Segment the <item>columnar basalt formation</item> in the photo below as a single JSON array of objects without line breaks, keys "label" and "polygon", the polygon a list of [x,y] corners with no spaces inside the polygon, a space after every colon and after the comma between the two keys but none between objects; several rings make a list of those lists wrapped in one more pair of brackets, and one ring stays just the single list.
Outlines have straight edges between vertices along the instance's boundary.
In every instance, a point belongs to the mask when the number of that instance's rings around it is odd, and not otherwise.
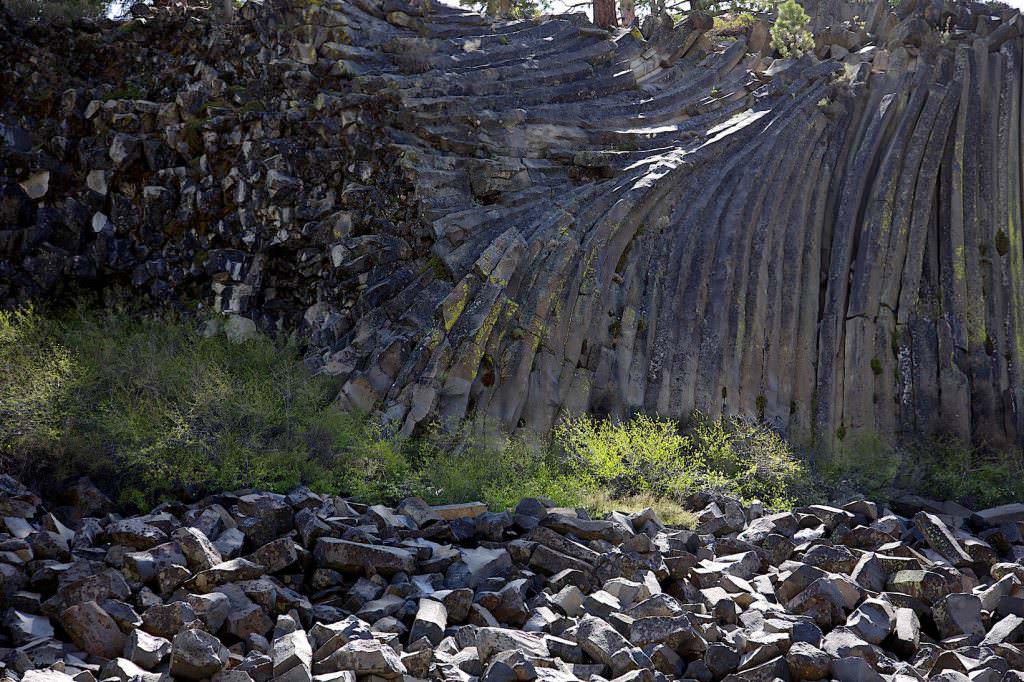
[{"label": "columnar basalt formation", "polygon": [[3,185],[0,294],[8,303],[97,283],[142,289],[154,301],[204,300],[228,315],[235,330],[302,327],[319,351],[318,366],[344,376],[343,404],[381,411],[409,432],[430,420],[484,413],[512,426],[547,429],[562,412],[744,414],[828,443],[860,430],[899,436],[944,433],[991,444],[1019,443],[1024,433],[1024,251],[1021,202],[1022,20],[1000,6],[963,3],[808,3],[817,51],[796,61],[772,60],[764,22],[729,40],[708,33],[706,17],[646,22],[642,30],[610,35],[578,16],[502,23],[432,2],[409,5],[393,0],[248,3],[230,25],[211,24],[204,10],[136,10],[137,18],[122,26],[27,27],[6,19],[0,37]]}]

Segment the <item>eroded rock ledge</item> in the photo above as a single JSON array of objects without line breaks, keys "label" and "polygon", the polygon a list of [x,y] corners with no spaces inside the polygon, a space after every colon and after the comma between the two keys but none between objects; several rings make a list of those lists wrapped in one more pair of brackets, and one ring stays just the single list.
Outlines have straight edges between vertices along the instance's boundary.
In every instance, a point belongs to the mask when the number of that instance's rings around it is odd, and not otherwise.
[{"label": "eroded rock ledge", "polygon": [[687,501],[696,514],[695,531],[666,527],[650,509],[630,515],[614,512],[600,520],[535,499],[524,499],[513,512],[494,513],[477,503],[432,507],[413,497],[393,508],[362,505],[300,489],[284,495],[246,490],[212,496],[194,504],[166,503],[145,516],[126,518],[110,513],[111,503],[84,478],[67,491],[67,505],[47,511],[37,497],[8,476],[0,478],[0,677],[25,682],[207,680],[226,682],[385,680],[659,682],[670,680],[962,680],[1011,682],[1024,679],[1023,504],[979,511],[911,497],[898,500],[888,509],[864,500],[837,507],[818,505],[775,514],[722,497],[698,494]]},{"label": "eroded rock ledge", "polygon": [[156,302],[200,299],[228,314],[233,331],[302,327],[320,350],[320,366],[346,377],[343,403],[382,411],[409,431],[429,420],[481,412],[512,425],[544,429],[564,410],[624,415],[636,410],[686,417],[693,409],[758,417],[794,434],[833,439],[863,429],[887,436],[946,433],[998,446],[1022,440],[1024,252],[1021,234],[1021,19],[1015,12],[972,3],[910,2],[895,12],[886,4],[810,3],[819,49],[798,62],[771,61],[762,24],[734,41],[710,41],[697,20],[610,37],[578,16],[499,24],[450,7],[372,0],[276,1],[244,6],[233,25],[216,26],[202,9],[164,10],[121,26],[25,27],[5,17],[0,33],[3,146],[0,294],[8,303],[86,286],[132,286]]}]

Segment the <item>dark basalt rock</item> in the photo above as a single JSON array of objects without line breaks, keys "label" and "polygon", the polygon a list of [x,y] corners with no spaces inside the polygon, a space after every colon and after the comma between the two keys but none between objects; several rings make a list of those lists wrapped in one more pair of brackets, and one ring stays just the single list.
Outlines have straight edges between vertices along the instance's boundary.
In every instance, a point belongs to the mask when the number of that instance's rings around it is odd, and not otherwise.
[{"label": "dark basalt rock", "polygon": [[203,7],[148,8],[124,23],[25,25],[5,15],[0,23],[0,299],[6,305],[91,287],[140,296],[157,306],[198,299],[227,318],[223,327],[234,337],[285,327],[302,329],[319,351],[314,364],[345,379],[341,403],[380,412],[409,432],[434,419],[484,413],[509,425],[545,429],[564,410],[626,415],[636,410],[672,415],[739,413],[830,442],[864,429],[886,436],[947,433],[996,445],[1022,441],[1024,378],[1020,370],[1024,275],[1020,174],[1022,19],[994,4],[907,1],[895,12],[887,3],[805,2],[818,38],[815,53],[793,62],[768,58],[764,24],[728,42],[709,37],[707,17],[698,14],[675,26],[645,21],[645,33],[597,31],[580,15],[501,23],[440,4],[344,0],[316,3],[270,0],[244,5],[230,24],[218,24]]},{"label": "dark basalt rock", "polygon": [[[300,489],[285,497],[253,492],[246,500],[268,500],[293,523],[274,527],[273,538],[246,559],[225,560],[205,568],[215,546],[245,518],[244,505],[220,506],[215,495],[192,505],[166,505],[157,513],[126,520],[113,513],[72,522],[69,555],[58,562],[15,536],[42,534],[52,518],[39,500],[0,522],[0,577],[15,590],[0,597],[0,666],[11,681],[134,679],[294,680],[363,678],[529,680],[672,679],[1017,679],[1024,674],[1024,569],[1021,536],[980,560],[961,561],[960,553],[985,543],[967,525],[987,530],[1007,512],[996,509],[927,518],[894,516],[887,508],[856,501],[839,508],[818,505],[800,510],[800,526],[814,535],[782,558],[772,556],[773,539],[794,533],[793,514],[762,515],[762,509],[719,497],[693,496],[689,510],[738,509],[737,528],[711,535],[663,525],[651,509],[593,520],[575,512],[541,505],[547,524],[524,530],[514,523],[493,540],[486,524],[471,523],[489,516],[480,503],[431,507],[418,498],[339,516],[347,501]],[[884,548],[866,550],[843,543],[863,531],[918,526],[941,524],[943,541],[937,550],[933,530],[903,534]],[[158,523],[175,531],[153,550],[134,551],[134,537],[117,529]],[[164,555],[181,557],[162,571],[141,575],[125,557],[161,549]],[[14,510],[29,497],[15,481],[0,478],[0,505]],[[305,540],[300,529],[311,514],[325,526],[321,536]],[[247,545],[266,537],[266,529],[251,527],[242,540]],[[428,519],[438,535],[425,539],[415,519]],[[824,554],[854,556],[857,563],[820,561]],[[463,537],[447,531],[471,521]],[[537,511],[535,499],[517,508]],[[360,543],[340,539],[357,531]],[[208,523],[211,514],[223,522],[220,528]]]}]

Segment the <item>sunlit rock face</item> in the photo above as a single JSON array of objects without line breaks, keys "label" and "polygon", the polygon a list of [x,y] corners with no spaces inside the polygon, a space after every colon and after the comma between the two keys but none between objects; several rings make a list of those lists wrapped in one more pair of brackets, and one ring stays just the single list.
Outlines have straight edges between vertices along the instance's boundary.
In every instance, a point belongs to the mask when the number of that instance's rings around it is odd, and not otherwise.
[{"label": "sunlit rock face", "polygon": [[92,287],[140,292],[155,305],[197,300],[266,331],[298,328],[312,340],[318,366],[346,378],[341,403],[384,413],[408,432],[436,419],[482,413],[514,426],[545,430],[564,412],[746,415],[827,444],[861,431],[895,437],[941,434],[996,445],[1021,441],[1024,334],[1024,252],[1021,205],[1022,23],[1012,11],[965,3],[807,3],[818,49],[798,60],[773,60],[765,23],[723,37],[696,16],[674,26],[648,19],[642,30],[609,35],[578,16],[500,23],[440,4],[358,1],[249,3],[229,25],[214,23],[204,10],[148,9],[126,25],[26,26],[5,18],[0,41],[1,130],[0,295],[7,304]]}]

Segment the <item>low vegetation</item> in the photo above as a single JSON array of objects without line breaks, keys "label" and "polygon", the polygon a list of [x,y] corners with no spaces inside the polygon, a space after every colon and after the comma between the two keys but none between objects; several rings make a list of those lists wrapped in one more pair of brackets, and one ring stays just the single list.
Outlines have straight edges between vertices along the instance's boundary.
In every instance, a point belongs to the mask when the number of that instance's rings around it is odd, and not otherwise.
[{"label": "low vegetation", "polygon": [[76,311],[53,320],[28,310],[0,315],[0,338],[13,341],[0,345],[0,364],[9,369],[0,379],[0,449],[4,467],[27,481],[85,473],[107,482],[120,493],[123,502],[147,503],[159,498],[191,495],[219,487],[263,487],[281,489],[307,482],[334,489],[345,483],[358,490],[360,481],[341,481],[333,466],[336,456],[378,461],[377,441],[367,428],[330,407],[337,389],[328,378],[311,376],[303,367],[296,345],[260,339],[234,345],[221,336],[206,338],[190,325],[172,319],[135,319],[119,312],[99,315]]},{"label": "low vegetation", "polygon": [[713,31],[715,35],[722,36],[734,36],[746,34],[757,21],[751,12],[739,12],[720,15],[713,17]]},{"label": "low vegetation", "polygon": [[908,467],[918,478],[908,481],[908,487],[919,491],[922,495],[960,500],[972,508],[984,508],[1012,501],[1024,501],[1024,455],[1019,451],[988,451],[967,447],[952,440],[942,440],[913,448],[907,453]]},{"label": "low vegetation", "polygon": [[832,454],[818,458],[818,476],[828,497],[840,499],[862,495],[875,500],[884,501],[906,494],[915,494],[939,500],[955,500],[974,510],[1024,499],[1024,454],[1019,450],[982,449],[968,446],[951,439],[935,439],[913,443],[897,448],[887,444],[875,434],[860,434],[845,440]]},{"label": "low vegetation", "polygon": [[525,496],[546,496],[561,506],[584,507],[595,513],[655,508],[664,520],[683,527],[694,524],[685,502],[697,492],[716,492],[778,510],[799,504],[862,495],[881,500],[906,490],[981,507],[1024,497],[1024,461],[1019,453],[996,455],[941,443],[906,451],[894,451],[877,438],[849,437],[832,456],[817,458],[813,469],[775,432],[750,420],[694,418],[683,432],[675,421],[640,415],[623,422],[584,416],[563,418],[549,439],[506,432],[483,419],[455,424],[437,424],[415,439],[401,438],[366,416],[342,413],[332,405],[339,381],[309,372],[295,340],[259,337],[236,344],[222,335],[205,335],[194,321],[77,309],[54,317],[31,310],[0,313],[0,469],[26,481],[59,483],[82,473],[94,477],[127,508],[145,508],[164,499],[191,499],[222,489],[254,488],[287,491],[299,485],[369,501],[393,501],[415,493],[436,504],[480,499],[496,509],[508,509]]},{"label": "low vegetation", "polygon": [[794,0],[787,0],[778,5],[778,15],[770,31],[771,39],[771,47],[777,51],[784,58],[797,58],[814,50],[814,37],[808,29],[810,19],[801,5]]},{"label": "low vegetation", "polygon": [[697,492],[710,491],[737,497],[749,503],[757,499],[770,508],[786,508],[813,496],[808,469],[778,435],[762,425],[734,418],[714,420],[696,414],[687,435],[680,435],[676,422],[639,415],[628,422],[620,423],[583,416],[563,421],[555,430],[555,442],[566,452],[569,468],[592,489],[608,489],[616,496],[652,495],[664,499],[682,500]]},{"label": "low vegetation", "polygon": [[112,3],[107,0],[8,0],[4,5],[13,15],[19,18],[29,20],[37,19],[47,21],[57,19],[72,20],[78,18],[95,18],[101,16]]}]

